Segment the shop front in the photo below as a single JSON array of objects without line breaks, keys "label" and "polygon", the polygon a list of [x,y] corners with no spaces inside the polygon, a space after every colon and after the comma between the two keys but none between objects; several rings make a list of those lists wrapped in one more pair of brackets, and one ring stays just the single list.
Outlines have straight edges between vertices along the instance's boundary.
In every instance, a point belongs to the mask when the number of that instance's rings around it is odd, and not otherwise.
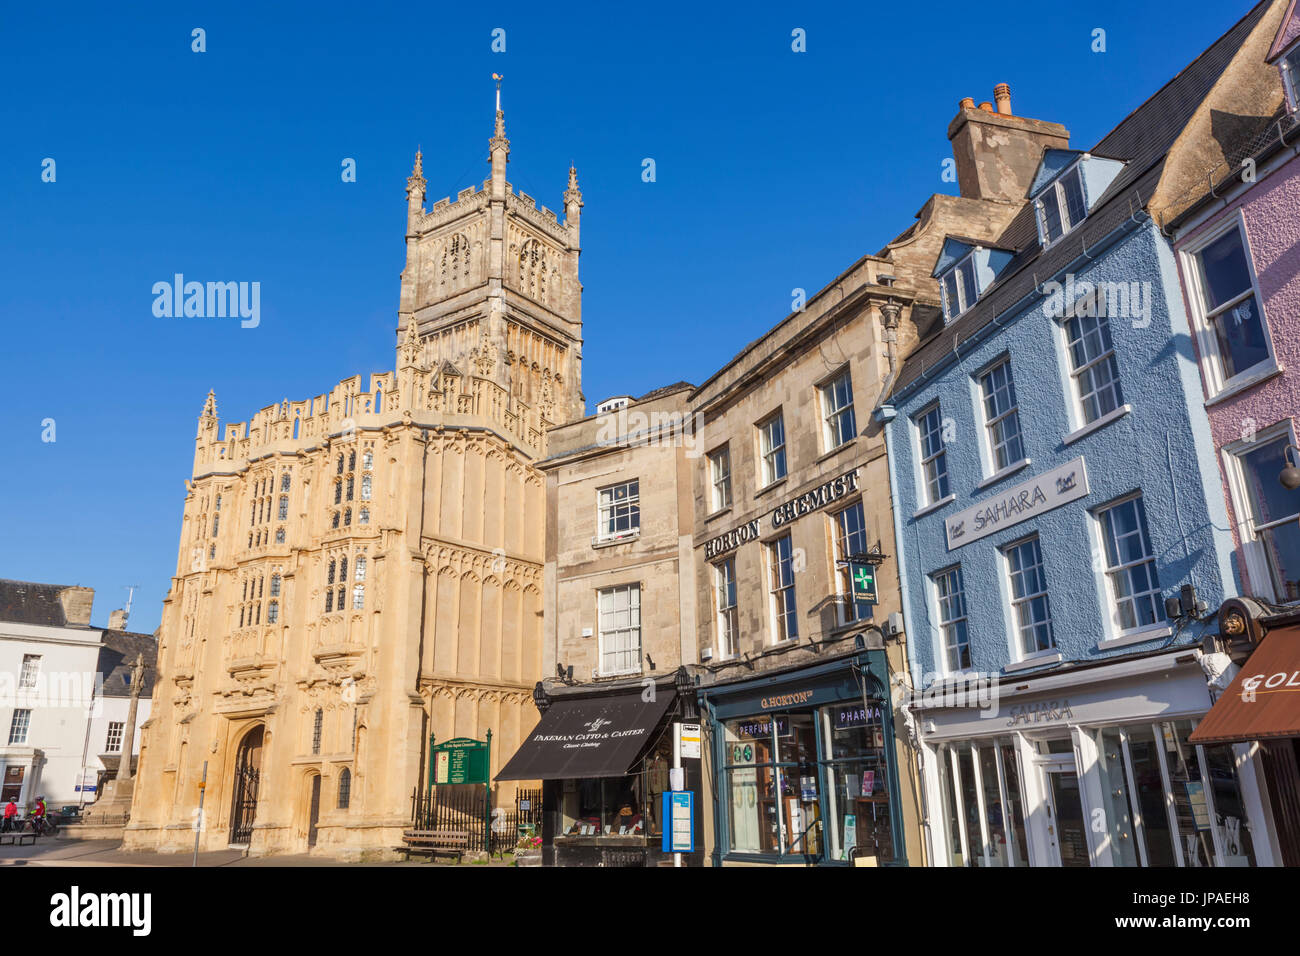
[{"label": "shop front", "polygon": [[1183,648],[1036,677],[1006,679],[977,689],[936,686],[919,695],[913,707],[921,733],[923,774],[929,810],[928,833],[935,866],[1247,866],[1273,863],[1254,759],[1228,745],[1197,743],[1192,734],[1212,703],[1199,650]]},{"label": "shop front", "polygon": [[907,865],[885,657],[882,650],[858,650],[849,655],[751,678],[702,687],[699,696],[709,729],[710,781],[713,796],[714,830],[713,865],[775,864],[780,865]]},{"label": "shop front", "polygon": [[1193,735],[1191,741],[1207,749],[1232,747],[1239,752],[1258,754],[1277,845],[1277,864],[1300,867],[1300,626],[1294,611],[1274,619],[1287,622],[1270,627],[1268,621],[1247,621],[1248,608],[1242,601],[1230,601],[1220,613],[1221,629],[1225,634],[1251,635],[1251,652]]},{"label": "shop front", "polygon": [[[671,790],[677,735],[685,710],[671,678],[666,682],[638,681],[599,686],[542,688],[534,693],[542,715],[537,727],[495,779],[500,780],[542,780],[543,866],[574,866],[637,867],[672,865],[672,854],[663,852],[663,794]],[[701,759],[678,753],[683,789],[695,791],[695,833],[699,834]],[[682,865],[700,865],[702,858],[697,838],[697,852],[683,855]]]}]

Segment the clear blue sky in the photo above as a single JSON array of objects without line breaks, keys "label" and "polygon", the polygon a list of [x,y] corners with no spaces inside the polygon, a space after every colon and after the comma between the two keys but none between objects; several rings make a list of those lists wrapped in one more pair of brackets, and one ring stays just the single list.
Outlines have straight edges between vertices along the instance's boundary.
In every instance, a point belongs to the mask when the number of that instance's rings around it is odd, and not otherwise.
[{"label": "clear blue sky", "polygon": [[[1065,123],[1075,145],[1090,146],[1247,11],[1246,2],[1056,3],[749,4],[733,15],[692,5],[563,3],[10,4],[0,19],[0,182],[0,449],[0,577],[94,586],[96,625],[139,583],[131,629],[153,631],[175,568],[184,482],[191,470],[196,420],[209,387],[216,390],[222,421],[241,421],[269,403],[321,394],[345,376],[391,369],[405,221],[404,183],[419,143],[432,202],[484,179],[492,118],[492,71],[503,72],[511,183],[558,211],[571,160],[583,185],[584,385],[589,405],[611,393],[638,393],[680,379],[699,382],[789,311],[792,287],[814,291],[906,228],[931,192],[956,190],[940,180],[948,124],[962,96],[991,100],[994,83],[1010,82],[1015,113]],[[235,320],[155,319],[151,285],[178,272],[195,279],[261,282],[261,326],[243,330]],[[357,183],[340,181],[343,158],[356,158]],[[191,53],[192,28],[206,29],[206,53]],[[491,30],[506,29],[506,53],[491,52]],[[806,30],[807,53],[791,52],[792,29]],[[641,182],[644,157],[656,159],[657,183]],[[56,160],[56,183],[40,181],[44,158]],[[1093,29],[1106,30],[1106,53],[1091,52]],[[56,420],[56,442],[41,442],[44,418]]]}]

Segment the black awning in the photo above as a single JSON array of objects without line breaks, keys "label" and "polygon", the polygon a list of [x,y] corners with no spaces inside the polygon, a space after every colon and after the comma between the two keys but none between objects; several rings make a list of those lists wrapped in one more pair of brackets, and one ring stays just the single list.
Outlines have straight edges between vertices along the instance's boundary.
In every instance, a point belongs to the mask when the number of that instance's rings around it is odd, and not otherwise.
[{"label": "black awning", "polygon": [[618,693],[569,699],[553,699],[537,726],[497,776],[496,780],[520,780],[612,777],[625,775],[646,746],[675,697],[674,691],[658,689],[651,701],[644,700],[645,689],[638,688]]}]

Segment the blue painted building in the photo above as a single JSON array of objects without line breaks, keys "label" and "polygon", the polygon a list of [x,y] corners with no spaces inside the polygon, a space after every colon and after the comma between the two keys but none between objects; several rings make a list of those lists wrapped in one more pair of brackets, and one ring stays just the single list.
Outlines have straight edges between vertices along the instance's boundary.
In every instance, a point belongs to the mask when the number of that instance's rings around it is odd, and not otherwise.
[{"label": "blue painted building", "polygon": [[1174,253],[1146,206],[1161,187],[1170,148],[1212,95],[1271,6],[1263,3],[1089,151],[1048,147],[1019,172],[1022,206],[1008,228],[993,240],[950,235],[935,265],[943,317],[906,360],[875,418],[885,426],[914,695],[910,708],[926,798],[926,833],[932,862],[941,865],[1242,865],[1273,862],[1272,841],[1253,756],[1245,746],[1197,747],[1187,739],[1212,702],[1211,688],[1222,662],[1203,641],[1216,630],[1209,612],[1238,591],[1238,573]]}]

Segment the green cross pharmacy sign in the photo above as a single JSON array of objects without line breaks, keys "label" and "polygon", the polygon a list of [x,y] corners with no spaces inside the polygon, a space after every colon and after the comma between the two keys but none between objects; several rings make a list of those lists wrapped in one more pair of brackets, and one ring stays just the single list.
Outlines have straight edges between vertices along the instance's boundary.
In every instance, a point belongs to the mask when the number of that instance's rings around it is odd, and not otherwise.
[{"label": "green cross pharmacy sign", "polygon": [[874,565],[865,561],[850,559],[849,566],[853,601],[858,602],[877,603],[877,596]]}]

